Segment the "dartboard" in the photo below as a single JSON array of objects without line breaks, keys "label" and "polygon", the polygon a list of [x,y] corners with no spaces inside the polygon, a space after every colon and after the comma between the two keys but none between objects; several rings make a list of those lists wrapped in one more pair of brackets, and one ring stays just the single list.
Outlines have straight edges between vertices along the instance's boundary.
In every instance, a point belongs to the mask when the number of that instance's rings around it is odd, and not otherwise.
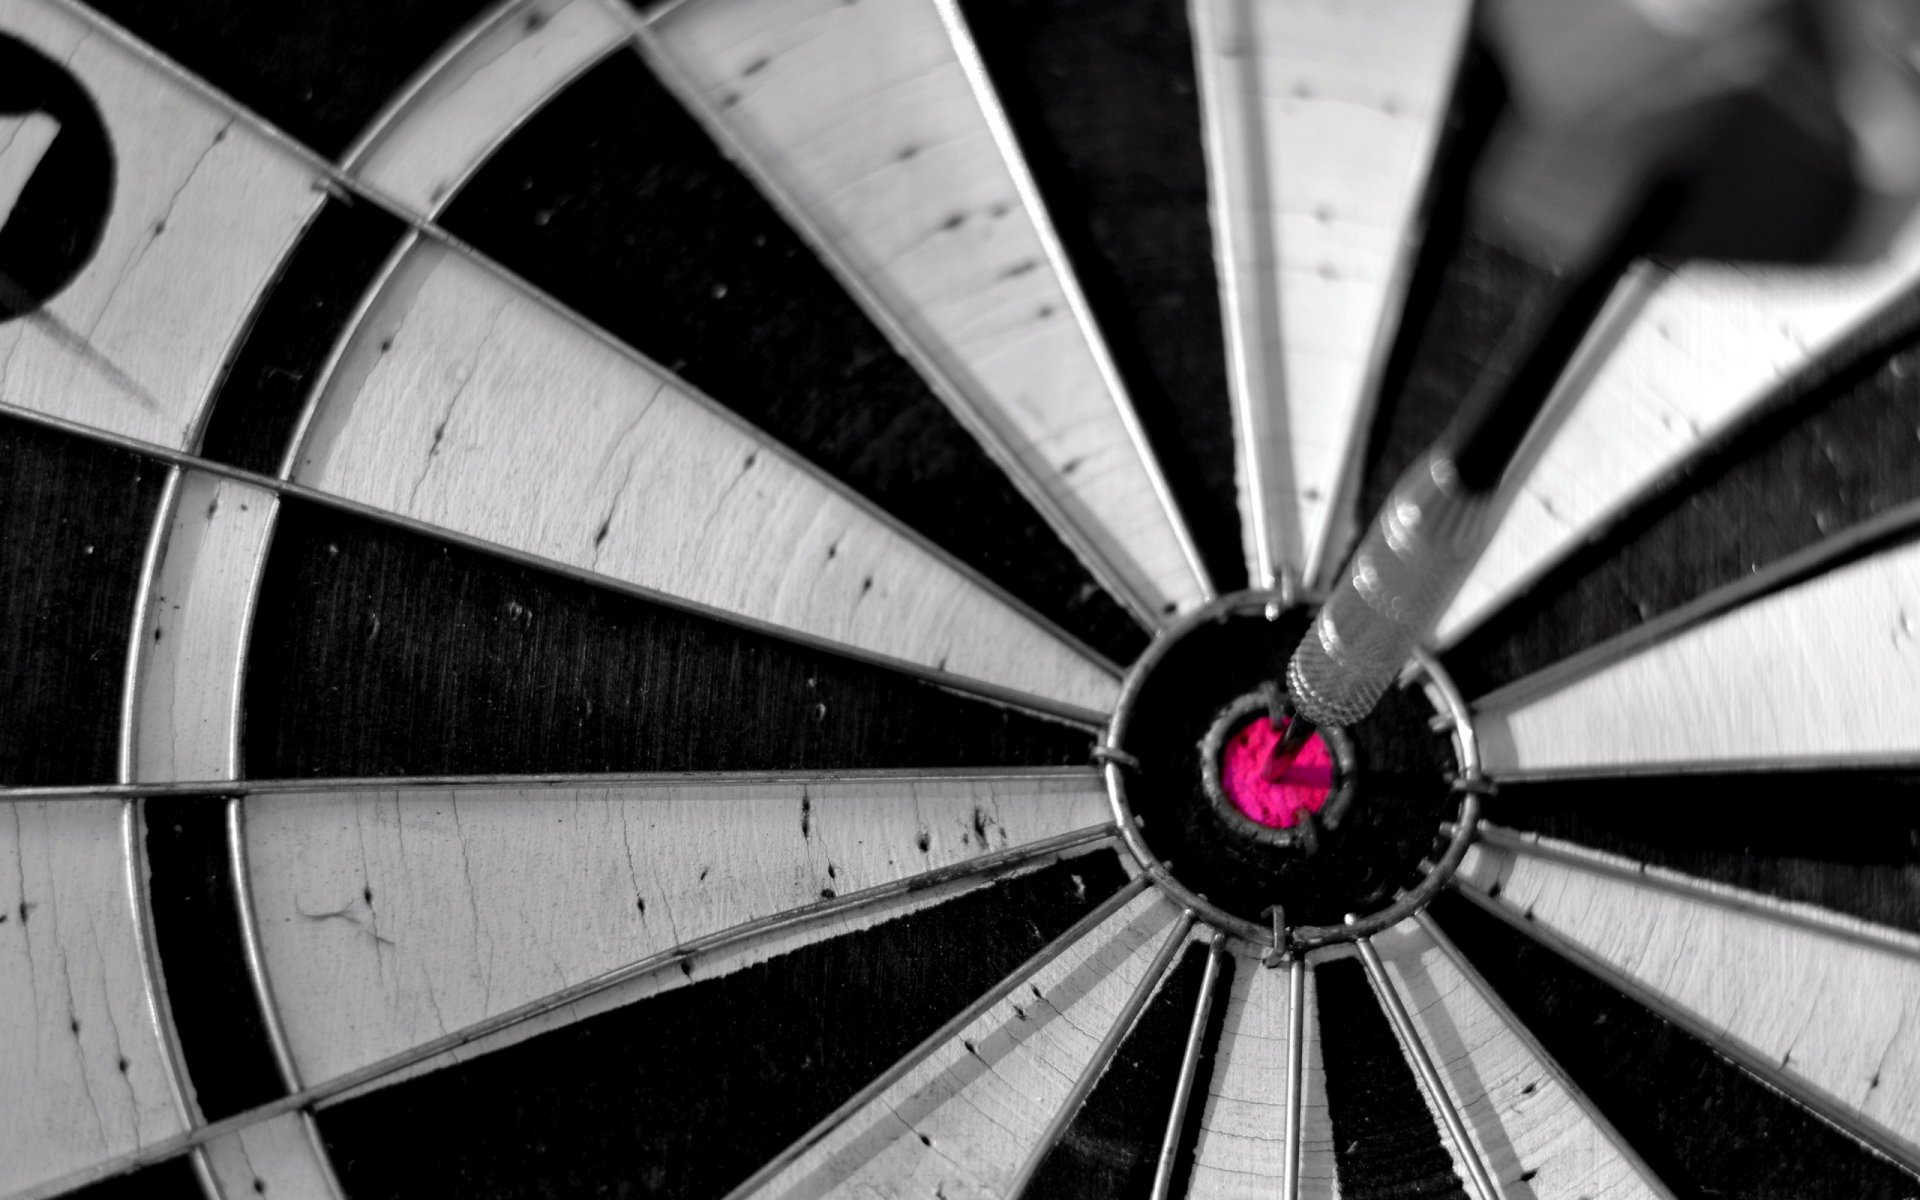
[{"label": "dartboard", "polygon": [[1464,0],[331,0],[0,0],[0,1196],[89,1198],[1331,1196],[1521,1199],[1920,1197],[1920,543],[1920,242],[1845,265],[1635,264],[1508,482],[1499,522],[1437,630],[1369,718],[1316,735],[1282,778],[1257,766],[1287,720],[1273,683],[1368,519],[1554,283],[1466,203],[1511,80]]}]

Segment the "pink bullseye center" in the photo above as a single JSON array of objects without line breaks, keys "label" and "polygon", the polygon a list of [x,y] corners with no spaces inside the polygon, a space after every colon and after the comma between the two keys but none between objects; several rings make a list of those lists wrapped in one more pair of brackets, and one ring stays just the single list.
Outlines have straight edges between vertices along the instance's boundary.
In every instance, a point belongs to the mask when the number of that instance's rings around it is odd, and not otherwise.
[{"label": "pink bullseye center", "polygon": [[1264,714],[1250,720],[1230,736],[1222,750],[1221,775],[1222,790],[1239,812],[1260,825],[1280,829],[1293,828],[1302,811],[1319,813],[1333,789],[1334,765],[1330,750],[1320,734],[1312,735],[1278,779],[1268,779],[1268,765],[1286,722],[1277,730]]}]

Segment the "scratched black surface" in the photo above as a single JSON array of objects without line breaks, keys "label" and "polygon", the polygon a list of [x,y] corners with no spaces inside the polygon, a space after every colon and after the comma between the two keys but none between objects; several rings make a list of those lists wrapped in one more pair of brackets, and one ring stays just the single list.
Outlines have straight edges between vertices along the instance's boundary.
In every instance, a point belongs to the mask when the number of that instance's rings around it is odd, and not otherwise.
[{"label": "scratched black surface", "polygon": [[1409,1197],[1467,1199],[1412,1070],[1357,958],[1320,963],[1314,970],[1321,1051],[1339,1187],[1343,1200],[1392,1200]]},{"label": "scratched black surface", "polygon": [[[618,52],[590,70],[525,125],[457,195],[441,217],[446,227],[811,459],[1118,662],[1131,661],[1145,644],[1144,630],[1106,594],[793,231],[632,53]],[[954,214],[961,221],[995,219],[982,212]]]},{"label": "scratched black surface", "polygon": [[490,3],[486,0],[330,0],[325,3],[264,4],[245,0],[87,0],[89,5],[328,159],[337,158],[431,55]]},{"label": "scratched black surface", "polygon": [[266,572],[245,683],[245,763],[252,777],[566,771],[698,770],[1085,763],[1091,739],[1082,731],[960,697],[881,668],[861,664],[344,515],[291,501],[284,504]]},{"label": "scratched black surface", "polygon": [[154,944],[187,1075],[204,1116],[212,1122],[285,1094],[247,965],[226,828],[227,804],[220,799],[196,796],[144,800],[149,891]]},{"label": "scratched black surface", "polygon": [[1103,851],[972,892],[927,910],[807,946],[737,972],[693,983],[318,1113],[319,1128],[347,1192],[357,1200],[447,1195],[470,1197],[722,1195],[1117,888],[1126,878],[1114,853]]},{"label": "scratched black surface", "polygon": [[119,706],[139,570],[167,471],[132,455],[0,416],[0,682],[0,781],[13,785],[111,782],[115,778]]},{"label": "scratched black surface", "polygon": [[[1086,1102],[1036,1172],[1029,1194],[1038,1197],[1083,1197],[1094,1200],[1150,1196],[1160,1147],[1208,954],[1204,944],[1189,945],[1148,1004]],[[1203,1083],[1219,1038],[1217,1019],[1188,1114],[1196,1119],[1207,1099]],[[1181,1163],[1190,1171],[1191,1142],[1183,1139]]]},{"label": "scratched black surface", "polygon": [[1649,777],[1631,781],[1631,803],[1623,803],[1623,784],[1606,780],[1505,785],[1485,806],[1487,820],[1792,901],[1810,903],[1886,925],[1920,931],[1920,773],[1864,770]]},{"label": "scratched black surface", "polygon": [[398,219],[370,203],[330,197],[301,237],[255,311],[242,344],[229,363],[215,391],[198,451],[205,457],[264,474],[275,474],[289,447],[306,400],[353,313],[405,228]]},{"label": "scratched black surface", "polygon": [[1460,896],[1438,897],[1431,910],[1446,933],[1659,1178],[1679,1196],[1793,1197],[1797,1200],[1905,1200],[1914,1194],[1915,1181],[1755,1080],[1707,1046]]},{"label": "scratched black surface", "polygon": [[1212,578],[1221,592],[1246,585],[1234,490],[1234,453],[1192,43],[1182,0],[963,0],[962,8],[1058,233]]}]

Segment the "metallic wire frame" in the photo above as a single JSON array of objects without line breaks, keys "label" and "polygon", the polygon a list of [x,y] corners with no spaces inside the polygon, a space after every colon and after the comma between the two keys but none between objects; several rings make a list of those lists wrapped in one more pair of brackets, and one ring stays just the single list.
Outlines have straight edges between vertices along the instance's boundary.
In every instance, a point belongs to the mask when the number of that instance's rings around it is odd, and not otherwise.
[{"label": "metallic wire frame", "polygon": [[[617,19],[627,23],[636,53],[795,232],[809,245],[855,302],[1042,517],[1095,578],[1144,629],[1155,630],[1165,619],[1152,602],[1138,591],[1025,462],[994,421],[908,330],[807,210],[712,110],[686,71],[653,27],[692,0],[662,5],[640,16],[623,8],[622,0],[604,0]],[[1176,513],[1173,526],[1184,550],[1191,542]],[[1212,595],[1207,575],[1197,575],[1204,594]],[[1153,478],[1160,478],[1151,458],[1146,459]]]},{"label": "metallic wire frame", "polygon": [[1482,824],[1476,832],[1477,843],[1511,856],[1526,857],[1565,866],[1582,873],[1616,881],[1638,889],[1662,892],[1698,903],[1920,963],[1920,936],[1884,925],[1847,918],[1809,906],[1793,906],[1732,887],[1721,887],[1655,865],[1629,862],[1492,825]]},{"label": "metallic wire frame", "polygon": [[489,1036],[572,1005],[626,983],[695,963],[714,953],[948,885],[990,881],[1054,859],[1076,856],[1110,844],[1115,834],[1111,825],[1098,825],[1000,850],[975,858],[774,913],[709,933],[592,977],[262,1105],[92,1165],[17,1193],[6,1200],[41,1200],[179,1154],[283,1114],[316,1107]]},{"label": "metallic wire frame", "polygon": [[1377,997],[1401,1043],[1404,1056],[1414,1068],[1432,1106],[1439,1114],[1453,1144],[1456,1159],[1464,1172],[1478,1200],[1502,1200],[1502,1196],[1466,1127],[1463,1116],[1455,1105],[1402,1000],[1370,938],[1362,937],[1355,942]]},{"label": "metallic wire frame", "polygon": [[1186,942],[1196,919],[1191,910],[1183,910],[1101,1041],[1014,1176],[1005,1193],[1005,1200],[1021,1200],[1041,1167],[1095,1087]]},{"label": "metallic wire frame", "polygon": [[1198,1073],[1199,1059],[1203,1049],[1210,1016],[1227,952],[1225,933],[1216,932],[1210,940],[1204,973],[1184,1049],[1169,1116],[1159,1151],[1150,1200],[1168,1200],[1179,1153],[1180,1143]]},{"label": "metallic wire frame", "polygon": [[1660,994],[1568,938],[1514,912],[1470,881],[1456,878],[1453,885],[1458,893],[1539,945],[1603,981],[1661,1019],[1690,1034],[1755,1078],[1763,1086],[1779,1093],[1843,1135],[1913,1175],[1920,1178],[1920,1152],[1883,1127],[1848,1109],[1833,1097],[1781,1069],[1777,1063]]},{"label": "metallic wire frame", "polygon": [[1098,787],[1102,779],[1091,766],[1035,766],[1007,768],[888,768],[843,770],[585,773],[581,774],[470,775],[208,780],[100,785],[31,786],[0,788],[0,803],[78,801],[147,796],[167,796],[213,800],[252,795],[328,795],[356,792],[385,794],[429,790],[500,788],[528,789],[593,787],[716,786],[793,783],[798,784],[1027,780],[1040,781],[1080,781]]},{"label": "metallic wire frame", "polygon": [[1018,987],[1148,889],[1150,881],[1143,875],[1135,877],[1029,958],[931,1034],[748,1177],[728,1191],[722,1200],[743,1200],[775,1178],[783,1170],[822,1143],[860,1111],[921,1065]]},{"label": "metallic wire frame", "polygon": [[1472,712],[1436,659],[1418,650],[1401,677],[1402,687],[1421,682],[1453,741],[1458,767],[1454,784],[1461,797],[1457,819],[1441,829],[1451,838],[1446,851],[1418,884],[1384,908],[1343,925],[1289,927],[1279,936],[1274,929],[1228,912],[1183,885],[1151,849],[1126,798],[1126,771],[1124,739],[1135,706],[1148,678],[1174,644],[1195,628],[1230,616],[1262,614],[1281,602],[1279,593],[1249,590],[1227,594],[1190,613],[1158,635],[1128,673],[1104,739],[1102,767],[1117,832],[1140,866],[1177,905],[1198,915],[1201,920],[1248,943],[1285,953],[1360,939],[1390,927],[1427,904],[1457,868],[1471,842],[1480,811],[1480,792],[1485,788]]},{"label": "metallic wire frame", "polygon": [[1289,964],[1289,1013],[1282,1172],[1282,1200],[1298,1200],[1303,1154],[1303,1141],[1306,1050],[1306,983],[1309,967],[1304,954],[1295,954]]},{"label": "metallic wire frame", "polygon": [[1415,914],[1413,919],[1478,997],[1578,1108],[1590,1124],[1601,1133],[1622,1160],[1635,1171],[1639,1182],[1658,1200],[1676,1200],[1672,1192],[1515,1014],[1445,934],[1427,911]]},{"label": "metallic wire frame", "polygon": [[[317,176],[322,190],[361,199],[389,213],[425,241],[432,241],[480,266],[506,286],[662,381],[717,419],[756,441],[799,473],[1076,652],[1117,678],[1120,667],[921,534],[778,440],[540,289],[434,224],[429,217],[346,172],[78,0],[46,0],[281,149]],[[408,518],[335,497],[311,488],[206,460],[199,456],[1,401],[0,412],[177,465],[192,467],[407,528],[603,586],[611,586],[669,606],[908,673],[954,690],[1097,728],[1106,715],[1035,697],[1037,707],[1016,690],[986,683],[984,692],[963,677],[865,653],[652,589],[619,583]]]}]

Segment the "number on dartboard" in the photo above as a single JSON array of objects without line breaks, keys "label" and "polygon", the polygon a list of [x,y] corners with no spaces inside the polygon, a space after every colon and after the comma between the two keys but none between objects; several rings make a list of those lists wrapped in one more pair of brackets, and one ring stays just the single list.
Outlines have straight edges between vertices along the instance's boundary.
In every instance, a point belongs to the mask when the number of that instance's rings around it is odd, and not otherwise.
[{"label": "number on dartboard", "polygon": [[0,33],[0,323],[35,312],[76,277],[98,248],[111,209],[115,161],[99,111],[81,84],[68,69],[15,38]]}]

